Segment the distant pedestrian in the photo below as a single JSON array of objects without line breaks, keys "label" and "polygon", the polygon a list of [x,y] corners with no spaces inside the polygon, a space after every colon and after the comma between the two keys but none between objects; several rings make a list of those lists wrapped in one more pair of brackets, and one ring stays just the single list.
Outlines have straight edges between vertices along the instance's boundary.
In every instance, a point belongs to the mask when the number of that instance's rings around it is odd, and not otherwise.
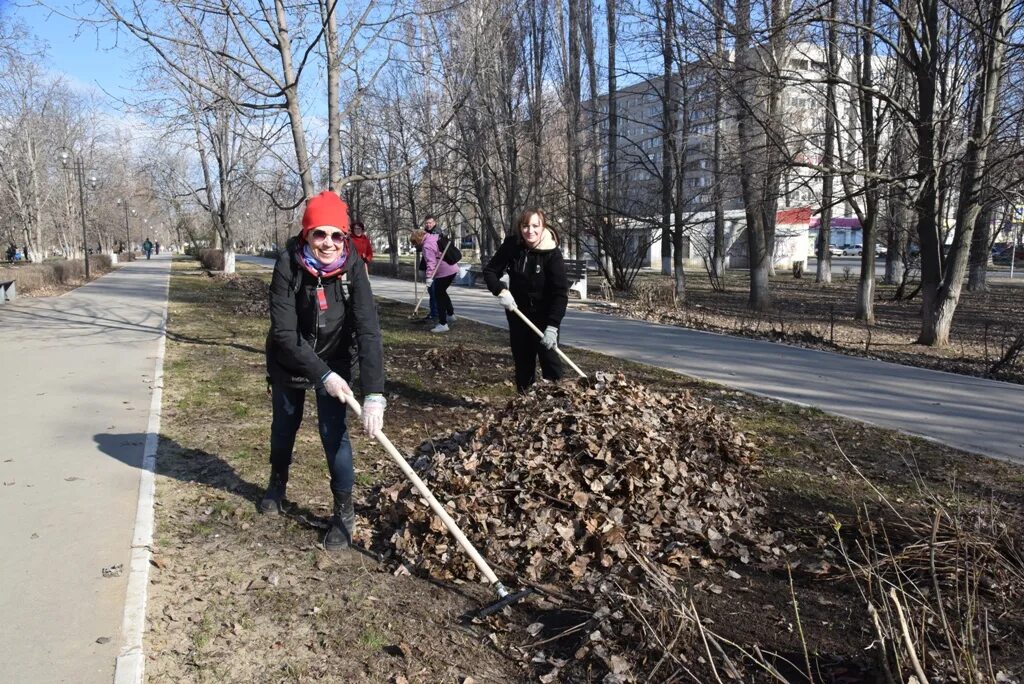
[{"label": "distant pedestrian", "polygon": [[159,241],[155,241],[155,251],[158,256],[160,254],[161,246]]},{"label": "distant pedestrian", "polygon": [[15,256],[17,252],[17,248],[13,242],[11,242],[6,252],[6,259],[8,262],[12,262],[15,260]]},{"label": "distant pedestrian", "polygon": [[352,234],[351,239],[353,246],[367,266],[372,262],[374,254],[373,245],[365,231],[365,224],[361,221],[355,221],[352,225]]},{"label": "distant pedestrian", "polygon": [[430,331],[436,333],[444,333],[449,332],[449,323],[455,320],[453,305],[447,291],[459,271],[458,266],[444,262],[439,244],[439,235],[422,230],[418,230],[411,235],[410,239],[414,246],[422,249],[427,275],[426,284],[428,291],[433,291],[438,317],[438,324]]},{"label": "distant pedestrian", "polygon": [[[543,379],[560,380],[563,374],[562,364],[556,352],[559,329],[568,304],[568,284],[563,257],[559,248],[557,232],[546,226],[544,213],[538,209],[531,209],[521,214],[514,232],[508,236],[485,267],[483,273],[488,289],[498,298],[505,309],[509,327],[510,343],[515,369],[515,381],[518,392],[524,392],[535,382],[536,366],[539,358]],[[517,308],[544,333],[540,339],[513,311]],[[510,284],[506,290],[500,279],[507,272]]]},{"label": "distant pedestrian", "polygon": [[151,254],[153,249],[153,244],[147,236],[142,246],[147,259],[147,260],[151,258]]}]

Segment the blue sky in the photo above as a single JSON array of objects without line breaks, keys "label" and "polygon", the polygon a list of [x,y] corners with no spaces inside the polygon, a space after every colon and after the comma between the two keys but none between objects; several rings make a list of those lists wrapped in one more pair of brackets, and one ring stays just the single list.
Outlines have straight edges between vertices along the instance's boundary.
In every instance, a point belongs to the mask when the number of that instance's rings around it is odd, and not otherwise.
[{"label": "blue sky", "polygon": [[[0,0],[0,22],[9,17],[17,19],[24,23],[35,37],[47,44],[48,57],[45,61],[46,66],[53,71],[65,74],[71,83],[84,87],[99,88],[120,97],[131,91],[130,85],[133,81],[134,57],[123,46],[135,47],[133,38],[124,35],[120,36],[121,48],[116,45],[117,38],[112,30],[105,28],[97,29],[91,26],[79,26],[77,22],[63,17],[35,4],[24,3],[16,4],[7,0]],[[59,0],[51,4],[70,14],[76,10],[72,4]]]}]

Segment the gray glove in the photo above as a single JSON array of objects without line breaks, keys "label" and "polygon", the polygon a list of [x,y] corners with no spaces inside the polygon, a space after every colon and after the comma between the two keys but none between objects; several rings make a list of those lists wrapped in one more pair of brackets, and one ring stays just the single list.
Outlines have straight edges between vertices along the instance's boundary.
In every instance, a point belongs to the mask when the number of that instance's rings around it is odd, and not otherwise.
[{"label": "gray glove", "polygon": [[517,308],[517,305],[512,294],[507,289],[503,289],[497,296],[501,304],[506,310],[511,312]]},{"label": "gray glove", "polygon": [[541,345],[550,350],[554,349],[557,344],[558,328],[553,326],[547,326],[544,331],[541,341]]}]

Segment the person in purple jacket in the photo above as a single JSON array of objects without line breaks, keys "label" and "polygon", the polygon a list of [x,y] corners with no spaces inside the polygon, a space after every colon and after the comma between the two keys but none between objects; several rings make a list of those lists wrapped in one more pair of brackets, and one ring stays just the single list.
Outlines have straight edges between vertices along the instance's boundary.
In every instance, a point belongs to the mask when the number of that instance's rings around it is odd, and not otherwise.
[{"label": "person in purple jacket", "polygon": [[426,279],[425,283],[428,290],[433,286],[437,303],[438,315],[438,324],[430,331],[436,333],[445,333],[450,331],[449,324],[455,320],[453,305],[447,291],[459,271],[457,266],[444,261],[438,245],[439,237],[438,233],[429,233],[423,230],[416,230],[410,235],[410,240],[417,249],[422,249],[424,259],[426,266]]}]

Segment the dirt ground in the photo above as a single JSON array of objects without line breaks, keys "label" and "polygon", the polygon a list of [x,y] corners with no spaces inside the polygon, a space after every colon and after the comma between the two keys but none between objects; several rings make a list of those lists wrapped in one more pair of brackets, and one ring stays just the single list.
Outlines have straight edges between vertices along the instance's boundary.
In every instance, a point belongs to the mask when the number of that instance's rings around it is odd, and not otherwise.
[{"label": "dirt ground", "polygon": [[[441,582],[371,543],[376,498],[403,476],[377,445],[353,431],[357,476],[358,551],[328,555],[320,544],[330,505],[327,470],[316,433],[314,402],[308,401],[289,486],[286,516],[258,517],[255,507],[266,484],[270,412],[264,376],[263,345],[268,323],[253,285],[205,275],[189,261],[176,261],[171,284],[162,434],[158,458],[156,529],[146,640],[150,682],[454,682],[601,681],[608,674],[571,659],[586,631],[565,629],[587,624],[585,608],[542,593],[485,622],[463,618],[491,599],[488,589],[476,583]],[[820,682],[880,681],[870,648],[875,638],[859,585],[850,580],[837,539],[853,549],[865,527],[875,531],[904,517],[929,521],[936,502],[957,510],[985,511],[985,520],[999,519],[1008,540],[1019,539],[1024,508],[1024,469],[796,407],[774,403],[648,368],[580,351],[573,359],[583,368],[616,371],[657,388],[689,391],[696,401],[713,403],[756,443],[755,485],[766,495],[772,526],[785,532],[793,585],[786,570],[711,558],[677,578],[708,629],[747,649],[756,643],[787,681],[805,681],[808,665]],[[474,427],[482,406],[500,406],[514,395],[505,332],[459,320],[443,341],[409,319],[409,307],[381,301],[389,400],[385,430],[400,450],[410,455],[424,442]],[[983,593],[994,670],[1012,679],[1024,677],[1024,603],[1011,579]],[[698,682],[712,680],[699,639],[692,637],[684,655]],[[917,539],[896,527],[887,543],[909,553]],[[752,669],[740,678],[751,682],[764,678]],[[253,277],[258,271],[242,266],[242,276]]]},{"label": "dirt ground", "polygon": [[598,310],[657,322],[723,333],[768,339],[784,343],[882,359],[904,364],[1019,383],[1024,382],[1024,354],[1007,367],[993,372],[992,368],[1018,336],[1024,335],[1024,278],[1015,281],[991,280],[988,292],[963,292],[954,317],[950,346],[941,350],[915,343],[920,330],[920,296],[899,302],[895,297],[897,287],[880,284],[876,285],[875,323],[870,326],[854,319],[858,276],[835,275],[831,285],[815,284],[813,271],[798,279],[782,272],[770,279],[774,310],[758,316],[747,308],[749,278],[737,269],[727,273],[724,291],[713,291],[706,273],[687,272],[686,301],[677,306],[672,297],[672,283],[669,277],[645,273],[638,277],[633,293],[625,296],[603,292],[597,282],[590,283],[589,294],[599,300]]}]

